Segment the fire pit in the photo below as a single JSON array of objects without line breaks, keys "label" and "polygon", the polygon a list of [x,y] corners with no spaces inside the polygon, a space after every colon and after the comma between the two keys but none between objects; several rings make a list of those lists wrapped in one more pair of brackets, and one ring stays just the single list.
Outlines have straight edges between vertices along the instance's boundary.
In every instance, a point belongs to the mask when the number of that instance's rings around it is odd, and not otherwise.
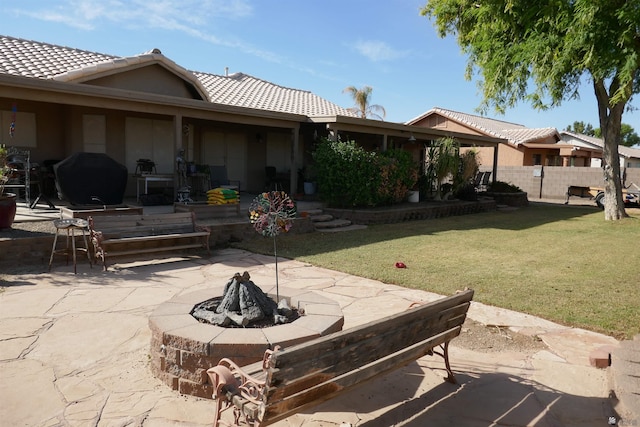
[{"label": "fire pit", "polygon": [[[205,371],[210,367],[215,366],[222,357],[229,357],[241,365],[252,363],[261,360],[266,349],[272,349],[277,345],[286,347],[341,330],[344,322],[343,314],[338,303],[308,290],[280,288],[278,292],[280,300],[284,299],[291,308],[296,310],[300,315],[293,322],[265,327],[224,327],[202,322],[193,316],[194,308],[207,301],[222,297],[228,285],[214,286],[210,289],[177,296],[158,306],[150,316],[149,323],[152,334],[151,343],[152,373],[173,389],[182,393],[211,399],[212,389]],[[265,290],[268,296],[275,300],[275,287]]]}]

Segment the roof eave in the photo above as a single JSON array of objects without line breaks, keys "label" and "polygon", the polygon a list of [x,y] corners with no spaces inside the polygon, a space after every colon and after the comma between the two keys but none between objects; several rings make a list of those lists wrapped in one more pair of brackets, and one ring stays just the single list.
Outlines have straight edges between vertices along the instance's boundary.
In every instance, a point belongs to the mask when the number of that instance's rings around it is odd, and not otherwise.
[{"label": "roof eave", "polygon": [[393,136],[403,136],[407,137],[412,134],[419,139],[429,139],[445,137],[452,137],[458,139],[467,143],[483,145],[496,145],[502,143],[507,143],[507,139],[455,132],[400,123],[337,115],[330,116],[319,116],[309,117],[308,121],[314,123],[321,123],[343,125],[360,128],[362,133],[374,133],[385,134]]},{"label": "roof eave", "polygon": [[[175,107],[206,111],[212,111],[251,117],[279,120],[298,123],[306,121],[307,117],[303,115],[248,108],[214,103],[207,101],[183,98],[133,91],[81,84],[63,82],[51,80],[36,79],[27,77],[0,74],[0,96],[7,92],[7,88],[41,91],[53,94],[100,98],[114,101],[131,102],[146,104],[153,104],[170,109]],[[39,96],[32,100],[41,100]]]}]

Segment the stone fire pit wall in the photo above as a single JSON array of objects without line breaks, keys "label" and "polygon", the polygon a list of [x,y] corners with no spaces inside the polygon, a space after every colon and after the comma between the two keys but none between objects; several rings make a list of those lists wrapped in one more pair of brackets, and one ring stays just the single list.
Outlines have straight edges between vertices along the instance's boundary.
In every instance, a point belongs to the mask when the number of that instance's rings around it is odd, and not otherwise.
[{"label": "stone fire pit wall", "polygon": [[[209,367],[215,366],[221,358],[226,357],[232,359],[241,366],[262,360],[264,351],[278,346],[287,347],[321,336],[341,330],[344,322],[344,317],[338,303],[308,290],[286,289],[280,288],[279,293],[280,299],[286,299],[292,308],[304,309],[305,314],[292,323],[264,328],[225,328],[199,322],[190,313],[195,305],[212,298],[222,296],[224,289],[224,285],[201,291],[177,296],[157,307],[149,318],[149,326],[152,334],[150,351],[151,359],[151,367],[153,374],[173,389],[185,394],[211,399],[212,389],[206,371]],[[263,290],[275,300],[275,288]]]}]

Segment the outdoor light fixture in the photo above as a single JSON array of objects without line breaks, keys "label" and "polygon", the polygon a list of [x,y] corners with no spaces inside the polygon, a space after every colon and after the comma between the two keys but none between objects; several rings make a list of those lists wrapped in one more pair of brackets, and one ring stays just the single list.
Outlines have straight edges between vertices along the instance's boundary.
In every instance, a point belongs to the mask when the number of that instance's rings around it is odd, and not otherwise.
[{"label": "outdoor light fixture", "polygon": [[412,143],[416,142],[416,138],[412,135],[414,134],[411,134],[408,140],[408,141]]}]

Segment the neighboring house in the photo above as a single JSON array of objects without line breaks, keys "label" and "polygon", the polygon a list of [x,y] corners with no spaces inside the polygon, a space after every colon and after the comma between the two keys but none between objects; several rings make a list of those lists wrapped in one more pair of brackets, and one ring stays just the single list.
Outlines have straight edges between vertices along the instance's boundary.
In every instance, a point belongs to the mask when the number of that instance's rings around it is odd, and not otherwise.
[{"label": "neighboring house", "polygon": [[498,152],[486,147],[479,147],[478,150],[483,168],[492,167],[496,164],[500,166],[590,166],[592,157],[601,157],[601,149],[585,147],[579,150],[575,145],[563,142],[559,133],[555,128],[528,128],[522,125],[454,111],[436,107],[406,123],[410,125],[493,137],[502,139],[506,142],[501,144]]},{"label": "neighboring house", "polygon": [[[601,154],[605,142],[600,138],[590,136],[566,131],[561,131],[560,133],[562,140],[575,146],[577,150],[581,150],[585,149],[594,151],[598,150]],[[618,147],[620,162],[620,166],[623,168],[640,168],[640,149],[636,148],[619,145]],[[592,158],[590,166],[595,167],[602,167],[602,161],[601,156]]]},{"label": "neighboring house", "polygon": [[[102,152],[126,166],[130,175],[136,173],[137,159],[152,159],[157,173],[173,175],[177,185],[176,157],[183,149],[185,160],[198,165],[226,165],[229,180],[239,181],[241,190],[253,192],[264,191],[266,166],[276,167],[278,173],[289,176],[289,192],[298,192],[298,170],[311,161],[310,154],[319,137],[353,139],[366,148],[379,150],[391,147],[402,147],[413,152],[416,159],[420,159],[426,143],[449,134],[467,145],[495,147],[503,141],[500,136],[447,130],[357,118],[355,114],[308,91],[285,87],[241,73],[219,75],[187,70],[166,57],[157,49],[130,57],[119,57],[0,35],[0,143],[30,151],[32,162],[49,164],[78,152]],[[136,179],[129,179],[126,195],[136,194]],[[16,129],[10,137],[8,130],[13,123]]]}]

